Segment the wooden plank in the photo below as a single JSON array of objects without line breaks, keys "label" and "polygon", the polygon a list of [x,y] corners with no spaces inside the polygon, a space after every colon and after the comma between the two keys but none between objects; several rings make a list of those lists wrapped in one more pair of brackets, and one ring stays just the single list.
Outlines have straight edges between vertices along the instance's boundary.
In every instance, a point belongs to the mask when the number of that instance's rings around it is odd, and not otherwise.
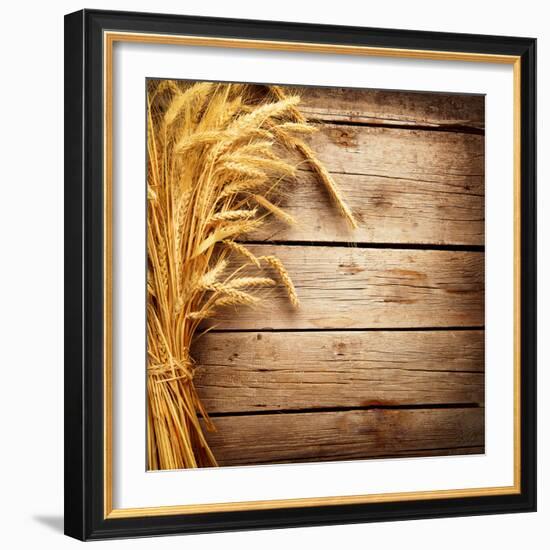
[{"label": "wooden plank", "polygon": [[295,458],[288,458],[284,460],[279,460],[275,457],[266,462],[247,463],[243,462],[220,459],[219,466],[229,466],[269,464],[310,463],[314,462],[327,461],[359,460],[366,459],[427,457],[446,456],[469,455],[477,455],[485,453],[485,446],[473,446],[444,448],[404,450],[393,450],[389,452],[383,449],[379,451],[375,449],[370,449],[368,455],[362,456],[349,456],[346,448],[342,455],[335,453],[326,458],[311,456]]},{"label": "wooden plank", "polygon": [[393,410],[379,409],[336,412],[231,416],[214,418],[217,432],[207,433],[207,439],[220,465],[242,465],[278,462],[292,462],[360,459],[368,457],[418,455],[419,450],[423,456],[431,450],[464,447],[484,447],[484,408],[454,408],[449,409],[427,409]]},{"label": "wooden plank", "polygon": [[326,124],[318,126],[321,130],[309,138],[312,148],[330,171],[355,215],[360,227],[354,231],[350,230],[331,202],[325,189],[309,171],[299,173],[297,182],[281,200],[283,207],[300,222],[293,228],[273,218],[258,232],[249,237],[257,240],[269,238],[283,240],[456,244],[479,245],[484,244],[484,136],[470,134],[381,128],[354,127]]},{"label": "wooden plank", "polygon": [[194,381],[201,400],[210,413],[268,410],[291,410],[324,408],[467,403],[483,404],[484,400],[484,331],[373,332],[210,333],[199,339],[192,352],[198,366]]},{"label": "wooden plank", "polygon": [[352,231],[336,210],[327,193],[312,173],[300,171],[295,185],[280,200],[280,205],[297,220],[297,225],[289,226],[272,215],[259,230],[249,235],[249,240],[380,243],[475,245],[484,245],[484,200],[482,184],[472,184],[469,190],[452,188],[444,183],[419,181],[414,183],[404,179],[373,176],[338,174],[334,176],[347,202],[353,211],[359,223],[358,229]]},{"label": "wooden plank", "polygon": [[351,88],[290,87],[288,93],[297,93],[301,96],[300,111],[311,120],[340,121],[369,124],[404,125],[451,128],[456,127],[466,127],[476,129],[484,129],[484,96],[480,95],[393,91],[389,90],[370,90]]},{"label": "wooden plank", "polygon": [[249,250],[258,256],[275,255],[283,261],[295,284],[302,306],[298,309],[292,308],[283,288],[279,286],[267,294],[262,306],[231,308],[220,311],[214,322],[219,329],[318,329],[482,326],[484,322],[484,254],[477,252],[426,250],[366,249],[347,247],[248,245]]},{"label": "wooden plank", "polygon": [[337,174],[359,174],[409,180],[412,187],[418,182],[446,184],[452,192],[470,192],[474,187],[478,194],[483,185],[484,171],[484,137],[465,133],[437,132],[422,130],[410,130],[322,124],[318,125],[319,131],[308,137],[308,141],[315,152],[329,170]]}]

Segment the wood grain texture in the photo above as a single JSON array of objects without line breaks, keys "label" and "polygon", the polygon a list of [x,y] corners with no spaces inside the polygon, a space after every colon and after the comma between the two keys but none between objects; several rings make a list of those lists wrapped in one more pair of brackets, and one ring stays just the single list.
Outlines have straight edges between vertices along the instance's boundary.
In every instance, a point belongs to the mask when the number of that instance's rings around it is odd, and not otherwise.
[{"label": "wood grain texture", "polygon": [[282,260],[294,282],[301,304],[299,309],[292,308],[283,287],[274,288],[261,307],[239,308],[238,315],[233,307],[219,312],[215,323],[218,329],[323,329],[482,326],[484,322],[484,254],[476,252],[425,250],[365,249],[349,247],[249,245],[249,249],[257,256],[274,254]]},{"label": "wood grain texture", "polygon": [[454,408],[450,409],[388,410],[378,409],[335,412],[288,414],[277,414],[219,417],[214,419],[218,431],[207,434],[207,439],[220,465],[263,464],[277,462],[299,462],[315,460],[344,460],[386,456],[426,454],[437,449],[476,448],[476,453],[484,444],[484,408]]},{"label": "wood grain texture", "polygon": [[200,339],[192,351],[198,366],[194,380],[199,396],[210,413],[276,410],[292,410],[325,408],[466,403],[484,404],[484,331],[472,331],[377,332],[210,333]]},{"label": "wood grain texture", "polygon": [[[296,185],[281,199],[281,206],[300,222],[295,226],[289,227],[273,217],[257,233],[250,235],[250,239],[268,239],[303,241],[328,241],[484,245],[484,136],[458,133],[382,128],[353,127],[330,124],[318,125],[319,131],[308,139],[313,149],[332,174],[359,223],[359,228],[354,231],[350,230],[331,202],[325,189],[302,162]],[[294,162],[298,163],[302,160],[297,156]]]},{"label": "wood grain texture", "polygon": [[447,245],[471,245],[478,246],[484,244],[484,202],[482,184],[468,184],[461,189],[445,183],[420,181],[413,183],[406,179],[359,175],[335,174],[335,178],[346,200],[359,222],[357,230],[351,230],[344,219],[337,212],[327,193],[312,173],[299,170],[296,183],[287,194],[280,198],[280,204],[298,223],[290,226],[273,217],[267,219],[265,224],[257,231],[248,236],[249,240],[380,243],[424,244]]},{"label": "wood grain texture", "polygon": [[317,126],[320,130],[308,137],[309,144],[330,172],[334,174],[359,174],[409,180],[413,186],[418,182],[447,184],[450,192],[479,192],[484,176],[484,136],[462,133],[363,127],[324,124]]},{"label": "wood grain texture", "polygon": [[346,88],[290,87],[286,89],[291,93],[297,93],[301,96],[300,111],[311,120],[349,122],[371,124],[425,126],[437,129],[442,127],[449,128],[464,127],[476,129],[484,129],[484,96],[476,95],[392,91],[388,90],[370,90]]}]

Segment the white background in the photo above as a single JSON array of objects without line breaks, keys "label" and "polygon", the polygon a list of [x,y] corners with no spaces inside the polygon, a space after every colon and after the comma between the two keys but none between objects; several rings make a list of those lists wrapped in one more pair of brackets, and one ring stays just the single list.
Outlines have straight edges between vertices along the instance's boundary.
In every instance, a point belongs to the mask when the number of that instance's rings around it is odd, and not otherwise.
[{"label": "white background", "polygon": [[[2,264],[1,332],[3,378],[1,383],[0,410],[2,426],[0,469],[1,545],[6,548],[65,548],[79,544],[62,536],[62,364],[62,264],[62,212],[63,14],[84,7],[80,2],[62,1],[55,3],[21,2],[6,4],[3,9],[2,50],[2,133],[2,184],[0,225]],[[182,13],[203,15],[462,32],[535,36],[539,38],[539,261],[540,281],[548,276],[549,251],[542,253],[548,230],[548,165],[544,153],[550,146],[546,104],[541,100],[548,94],[550,29],[542,1],[486,2],[463,0],[451,3],[420,1],[367,2],[343,1],[332,3],[286,1],[268,2],[223,1],[149,2],[134,0],[89,3],[86,7]],[[538,514],[499,516],[240,533],[109,542],[109,548],[130,547],[225,549],[300,547],[331,548],[345,544],[367,547],[440,549],[546,547],[550,536],[550,488],[541,474]],[[548,465],[548,438],[541,438],[550,413],[542,398],[550,390],[544,368],[549,353],[543,341],[548,321],[548,296],[541,284],[539,292],[539,403],[540,469]]]}]

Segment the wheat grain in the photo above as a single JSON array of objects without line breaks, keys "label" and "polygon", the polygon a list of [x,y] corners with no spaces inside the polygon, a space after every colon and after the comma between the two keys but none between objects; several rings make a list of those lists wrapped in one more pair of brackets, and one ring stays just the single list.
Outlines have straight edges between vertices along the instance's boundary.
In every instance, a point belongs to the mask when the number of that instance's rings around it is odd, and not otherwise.
[{"label": "wheat grain", "polygon": [[291,96],[274,103],[267,103],[242,116],[230,126],[230,130],[238,132],[246,129],[252,126],[259,127],[267,120],[278,117],[299,103],[300,99],[298,96]]},{"label": "wheat grain", "polygon": [[234,221],[246,219],[254,217],[256,214],[256,209],[243,209],[241,210],[228,210],[223,212],[219,212],[210,217],[210,223],[223,222]]},{"label": "wheat grain", "polygon": [[189,87],[185,92],[178,92],[165,113],[164,120],[167,125],[173,124],[177,117],[181,115],[185,107],[191,108],[192,107],[197,108],[197,105],[194,105],[195,100],[205,101],[214,84],[206,82],[201,82]]},{"label": "wheat grain", "polygon": [[265,262],[277,271],[280,279],[286,289],[287,293],[292,304],[295,308],[299,308],[299,301],[297,293],[291,278],[283,264],[280,259],[275,256],[263,256],[258,259]]},{"label": "wheat grain", "polygon": [[278,218],[284,222],[289,225],[296,225],[296,220],[292,216],[276,205],[271,202],[262,195],[253,195],[255,201]]},{"label": "wheat grain", "polygon": [[[243,153],[240,151],[237,153],[227,154],[220,158],[220,169],[223,170],[224,166],[232,166],[237,165],[240,167],[245,166],[264,172],[271,172],[291,176],[295,176],[295,167],[287,163],[276,158],[268,157],[262,157]],[[238,169],[240,173],[244,173],[242,169]]]},{"label": "wheat grain", "polygon": [[225,284],[229,287],[237,289],[240,288],[249,288],[260,287],[273,286],[276,284],[274,280],[270,278],[264,277],[240,277],[231,280]]},{"label": "wheat grain", "polygon": [[265,186],[267,179],[262,173],[262,176],[255,178],[248,178],[235,181],[226,185],[220,195],[219,200],[222,201],[227,198],[240,193],[256,191]]},{"label": "wheat grain", "polygon": [[312,134],[318,131],[318,128],[312,125],[308,124],[304,122],[285,122],[285,123],[278,125],[277,129],[282,132],[304,134]]},{"label": "wheat grain", "polygon": [[218,281],[219,277],[220,277],[227,267],[227,260],[220,260],[214,267],[207,272],[202,275],[199,282],[199,287],[207,286],[213,283]]},{"label": "wheat grain", "polygon": [[241,305],[250,305],[257,304],[260,300],[259,298],[250,294],[244,293],[240,293],[239,295],[233,296],[228,295],[217,299],[214,303],[215,306],[222,307]]},{"label": "wheat grain", "polygon": [[262,169],[252,165],[246,163],[234,161],[226,161],[223,165],[218,168],[217,171],[220,174],[224,172],[231,172],[237,175],[242,177],[246,177],[258,180],[264,178],[264,173]]},{"label": "wheat grain", "polygon": [[198,246],[192,257],[195,258],[204,253],[211,248],[217,243],[227,239],[227,238],[251,232],[261,224],[261,220],[256,219],[254,220],[249,219],[245,220],[235,220],[232,225],[227,224],[220,227],[216,227]]},{"label": "wheat grain", "polygon": [[224,240],[223,242],[227,247],[249,260],[253,264],[260,269],[260,263],[259,259],[255,256],[243,245],[230,240]]}]

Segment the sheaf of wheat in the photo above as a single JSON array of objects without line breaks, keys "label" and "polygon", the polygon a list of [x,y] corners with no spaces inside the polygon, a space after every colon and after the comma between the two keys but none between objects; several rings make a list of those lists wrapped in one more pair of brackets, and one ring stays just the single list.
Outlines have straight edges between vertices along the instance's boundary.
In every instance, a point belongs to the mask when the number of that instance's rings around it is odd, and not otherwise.
[{"label": "sheaf of wheat", "polygon": [[295,220],[277,204],[281,190],[293,180],[297,167],[283,157],[285,149],[297,152],[326,188],[334,203],[353,228],[357,224],[331,176],[304,141],[302,136],[316,130],[299,112],[299,96],[285,94],[281,87],[200,82],[195,83],[166,80],[149,80],[147,86],[147,259],[147,327],[148,469],[155,470],[216,466],[217,462],[207,442],[205,431],[216,429],[197,393],[193,381],[195,366],[190,350],[193,340],[205,324],[225,308],[253,307],[270,296],[265,290],[277,284],[285,287],[292,306],[299,307],[298,294],[284,265],[277,256],[257,256],[238,240],[259,227],[271,215],[290,225]]}]

